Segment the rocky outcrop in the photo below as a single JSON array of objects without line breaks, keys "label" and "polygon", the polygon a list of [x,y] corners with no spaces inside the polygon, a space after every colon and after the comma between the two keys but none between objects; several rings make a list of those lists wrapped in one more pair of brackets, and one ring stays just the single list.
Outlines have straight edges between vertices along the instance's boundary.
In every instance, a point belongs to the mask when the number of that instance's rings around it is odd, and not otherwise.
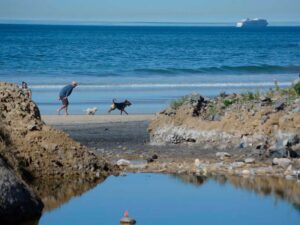
[{"label": "rocky outcrop", "polygon": [[85,147],[69,138],[68,135],[44,124],[37,106],[33,101],[23,94],[22,90],[13,84],[5,83],[0,83],[0,120],[1,124],[0,141],[0,145],[7,145],[0,151],[0,155],[5,158],[15,171],[20,174],[27,181],[37,178],[62,177],[64,178],[77,176],[90,177],[94,178],[107,175],[111,168],[109,164],[104,159],[97,156]]},{"label": "rocky outcrop", "polygon": [[[184,143],[197,144],[203,148],[220,149],[247,148],[257,149],[260,154],[270,155],[274,154],[274,157],[281,157],[289,148],[294,153],[300,150],[300,113],[298,109],[300,105],[300,97],[291,88],[273,91],[265,94],[256,93],[234,94],[228,95],[224,93],[212,99],[206,98],[195,93],[189,96],[186,96],[172,103],[170,107],[159,113],[149,126],[150,138],[151,144],[179,144]],[[280,155],[275,154],[280,153]]]},{"label": "rocky outcrop", "polygon": [[57,190],[58,184],[65,182],[71,184],[84,183],[86,189],[92,184],[94,185],[103,179],[112,172],[112,166],[102,158],[96,155],[86,147],[76,142],[63,132],[48,126],[43,122],[37,105],[14,84],[0,82],[0,191],[0,224],[8,224],[20,221],[24,222],[29,219],[40,216],[43,206],[40,199],[37,196],[47,199],[42,188],[56,187],[52,190]]},{"label": "rocky outcrop", "polygon": [[17,177],[4,161],[0,157],[0,220],[0,224],[10,224],[23,221],[34,218],[40,216],[43,208],[43,204],[39,198],[34,194],[22,180]]}]

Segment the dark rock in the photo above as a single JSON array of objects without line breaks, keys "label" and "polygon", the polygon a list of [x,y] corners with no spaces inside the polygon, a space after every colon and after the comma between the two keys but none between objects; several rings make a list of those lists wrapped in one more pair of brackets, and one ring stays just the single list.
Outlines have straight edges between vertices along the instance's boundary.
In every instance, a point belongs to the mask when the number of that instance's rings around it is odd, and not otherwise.
[{"label": "dark rock", "polygon": [[43,204],[39,198],[29,189],[25,183],[15,176],[13,172],[1,158],[0,161],[0,220],[0,224],[10,224],[27,221],[36,218],[40,217],[43,208]]},{"label": "dark rock", "polygon": [[28,130],[31,131],[36,131],[41,129],[36,125],[32,124],[30,125],[28,125]]},{"label": "dark rock", "polygon": [[154,160],[153,158],[149,158],[145,161],[147,161],[147,163],[151,163],[155,161]]},{"label": "dark rock", "polygon": [[297,134],[293,134],[295,135],[292,135],[287,139],[284,141],[284,145],[288,147],[290,147],[295,145],[299,143],[300,143],[300,138]]},{"label": "dark rock", "polygon": [[206,102],[204,97],[198,94],[194,93],[195,94],[191,94],[188,98],[188,101],[187,101],[189,105],[193,108],[193,116],[199,116],[201,108],[205,105],[205,101]]},{"label": "dark rock", "polygon": [[300,156],[297,151],[292,150],[292,149],[289,148],[285,151],[288,153],[286,153],[288,157],[292,158],[296,158],[300,157]]},{"label": "dark rock", "polygon": [[259,150],[257,149],[263,149],[263,144],[258,144],[255,149]]},{"label": "dark rock", "polygon": [[171,108],[168,108],[160,112],[160,114],[163,114],[167,116],[172,116],[176,115],[176,110]]},{"label": "dark rock", "polygon": [[189,138],[184,141],[189,142],[195,143],[196,141],[197,140],[193,138]]},{"label": "dark rock", "polygon": [[285,102],[283,101],[279,101],[275,103],[274,108],[275,111],[280,111],[284,109],[285,107]]},{"label": "dark rock", "polygon": [[269,152],[269,157],[272,158],[281,158],[286,156],[286,152],[285,149],[270,149]]},{"label": "dark rock", "polygon": [[220,114],[214,114],[213,116],[212,114],[211,120],[214,121],[221,121],[222,117]]},{"label": "dark rock", "polygon": [[260,99],[261,105],[262,106],[266,106],[271,105],[272,101],[271,98],[265,96]]},{"label": "dark rock", "polygon": [[156,160],[157,158],[158,160],[158,155],[154,154],[152,157],[152,159]]}]

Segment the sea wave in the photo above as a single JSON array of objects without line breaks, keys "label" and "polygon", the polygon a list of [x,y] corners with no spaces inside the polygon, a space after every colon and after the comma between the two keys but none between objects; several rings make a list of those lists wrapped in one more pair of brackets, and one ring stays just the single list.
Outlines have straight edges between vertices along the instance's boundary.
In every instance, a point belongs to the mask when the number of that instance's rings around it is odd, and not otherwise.
[{"label": "sea wave", "polygon": [[261,65],[257,65],[235,66],[231,66],[209,67],[205,67],[190,69],[192,68],[159,68],[135,69],[134,71],[135,73],[156,74],[166,75],[171,74],[169,75],[182,74],[263,74],[261,73],[268,74],[291,73],[300,73],[300,65],[280,66],[263,64]]},{"label": "sea wave", "polygon": [[[229,83],[175,83],[166,83],[162,84],[152,83],[143,83],[137,84],[139,83],[131,84],[81,84],[80,83],[79,88],[84,89],[106,89],[119,87],[120,88],[182,88],[197,87],[201,88],[201,87],[205,88],[214,87],[269,87],[274,86],[274,82],[248,82],[240,83],[242,82],[236,83],[231,82]],[[54,85],[50,84],[43,84],[39,85],[31,85],[30,87],[33,89],[58,89],[63,87],[65,85],[59,84]],[[279,85],[282,86],[287,86],[291,85],[291,82],[280,82]]]}]

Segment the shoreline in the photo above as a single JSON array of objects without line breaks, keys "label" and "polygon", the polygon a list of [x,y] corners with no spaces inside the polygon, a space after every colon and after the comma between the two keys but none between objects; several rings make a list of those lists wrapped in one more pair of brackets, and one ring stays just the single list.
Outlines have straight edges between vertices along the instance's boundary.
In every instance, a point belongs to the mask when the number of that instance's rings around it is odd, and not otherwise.
[{"label": "shoreline", "polygon": [[145,121],[150,121],[154,119],[155,115],[156,114],[132,114],[128,115],[92,115],[94,116],[88,115],[67,115],[69,116],[61,115],[42,115],[42,119],[46,124],[51,125],[57,125],[78,124],[97,124],[101,123],[118,122],[124,122]]}]

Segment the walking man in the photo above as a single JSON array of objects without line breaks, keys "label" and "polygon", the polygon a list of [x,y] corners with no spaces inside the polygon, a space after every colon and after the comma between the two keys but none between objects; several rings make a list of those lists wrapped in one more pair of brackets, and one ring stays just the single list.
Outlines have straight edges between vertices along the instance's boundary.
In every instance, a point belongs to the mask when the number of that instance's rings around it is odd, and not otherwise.
[{"label": "walking man", "polygon": [[64,109],[65,111],[65,115],[68,115],[68,107],[69,103],[68,98],[71,94],[74,88],[78,85],[76,81],[72,81],[72,83],[68,85],[67,85],[60,90],[59,95],[59,99],[62,103],[62,105],[58,110],[57,108],[57,113],[60,114],[60,111]]}]

